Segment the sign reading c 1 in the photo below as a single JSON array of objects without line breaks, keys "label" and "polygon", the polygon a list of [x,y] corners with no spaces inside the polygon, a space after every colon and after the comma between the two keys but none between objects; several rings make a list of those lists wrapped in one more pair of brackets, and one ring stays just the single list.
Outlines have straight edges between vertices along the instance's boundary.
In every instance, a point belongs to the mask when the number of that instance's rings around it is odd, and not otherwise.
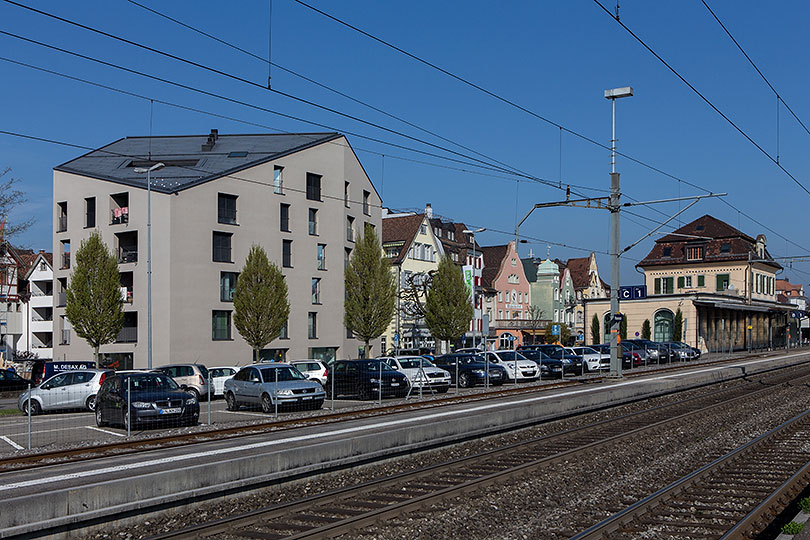
[{"label": "sign reading c 1", "polygon": [[619,300],[625,300],[642,299],[647,298],[647,289],[646,285],[640,285],[638,286],[624,286],[620,287],[619,292]]}]

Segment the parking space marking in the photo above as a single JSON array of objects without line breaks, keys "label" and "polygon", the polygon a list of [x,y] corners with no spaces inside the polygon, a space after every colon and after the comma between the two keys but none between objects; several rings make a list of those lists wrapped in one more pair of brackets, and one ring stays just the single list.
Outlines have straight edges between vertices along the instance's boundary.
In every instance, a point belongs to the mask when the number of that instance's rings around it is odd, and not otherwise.
[{"label": "parking space marking", "polygon": [[[483,404],[472,407],[454,410],[430,412],[420,415],[393,420],[388,420],[345,428],[335,429],[236,446],[203,451],[95,469],[0,485],[0,492],[63,481],[102,475],[191,460],[299,442],[315,440],[333,436],[357,433],[383,428],[426,422],[505,407],[511,407],[593,392],[599,389],[587,388],[496,403]],[[799,356],[807,356],[807,352],[803,352],[779,357],[746,361],[730,365],[709,367],[692,371],[690,374],[715,371],[731,368],[736,368]],[[672,373],[648,378],[621,382],[609,386],[611,387],[628,386],[640,384],[659,379],[673,377]]]},{"label": "parking space marking", "polygon": [[269,416],[268,414],[260,413],[253,413],[237,411],[230,411],[225,410],[221,411],[213,411],[211,412],[223,413],[236,414],[249,415],[254,416],[265,417]]},{"label": "parking space marking", "polygon": [[83,426],[89,429],[93,430],[107,434],[119,437],[125,437],[125,435],[118,433],[106,430],[93,426]]},{"label": "parking space marking", "polygon": [[0,440],[1,439],[9,444],[17,450],[23,450],[24,448],[23,446],[19,445],[6,436],[0,436]]}]

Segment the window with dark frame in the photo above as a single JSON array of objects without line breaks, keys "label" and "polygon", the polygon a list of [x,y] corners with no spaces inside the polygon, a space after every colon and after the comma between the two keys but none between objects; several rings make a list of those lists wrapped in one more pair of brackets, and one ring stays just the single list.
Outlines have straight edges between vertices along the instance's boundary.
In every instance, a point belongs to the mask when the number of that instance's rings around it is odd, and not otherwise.
[{"label": "window with dark frame", "polygon": [[663,250],[663,257],[671,257],[672,253],[672,248],[670,247],[664,247]]},{"label": "window with dark frame", "polygon": [[67,211],[68,203],[65,201],[57,203],[57,217],[56,232],[63,232],[67,230]]},{"label": "window with dark frame", "polygon": [[321,201],[321,176],[313,173],[306,173],[306,199],[316,201]]},{"label": "window with dark frame", "polygon": [[283,232],[290,232],[289,220],[290,208],[290,204],[280,203],[280,230]]},{"label": "window with dark frame", "polygon": [[703,260],[703,246],[687,246],[686,251],[686,259],[690,261]]},{"label": "window with dark frame", "polygon": [[317,312],[308,312],[308,339],[317,339]]},{"label": "window with dark frame", "polygon": [[316,305],[321,304],[320,297],[320,286],[321,278],[312,278],[311,290],[312,296],[312,304]]},{"label": "window with dark frame", "polygon": [[282,266],[288,268],[292,267],[292,240],[282,240]]},{"label": "window with dark frame", "polygon": [[212,258],[214,262],[232,262],[231,255],[231,247],[232,233],[227,233],[215,231],[213,233],[213,254]]},{"label": "window with dark frame", "polygon": [[225,224],[237,224],[237,210],[236,206],[237,196],[233,195],[218,193],[218,222]]},{"label": "window with dark frame", "polygon": [[309,235],[318,235],[317,218],[317,209],[310,208],[308,211],[308,229]]},{"label": "window with dark frame", "polygon": [[212,340],[217,341],[226,341],[232,339],[231,328],[231,311],[219,310],[212,310]]},{"label": "window with dark frame", "polygon": [[276,194],[283,194],[283,167],[275,166],[274,169],[274,176],[273,180],[274,192]]},{"label": "window with dark frame", "polygon": [[281,329],[280,336],[279,334],[279,339],[289,339],[289,332],[288,327],[289,323],[290,322],[286,321]]},{"label": "window with dark frame", "polygon": [[350,183],[347,181],[345,181],[344,186],[344,204],[347,209],[350,205]]},{"label": "window with dark frame", "polygon": [[85,227],[90,228],[95,227],[96,223],[96,197],[85,198]]},{"label": "window with dark frame", "polygon": [[238,273],[234,272],[220,272],[220,301],[232,302],[238,277]]},{"label": "window with dark frame", "polygon": [[350,242],[354,242],[355,240],[354,222],[356,222],[352,216],[347,216],[346,240]]},{"label": "window with dark frame", "polygon": [[317,270],[326,270],[325,253],[326,248],[326,244],[317,244]]},{"label": "window with dark frame", "polygon": [[370,202],[369,204],[370,192],[365,190],[363,192],[363,211],[365,215],[370,215]]}]

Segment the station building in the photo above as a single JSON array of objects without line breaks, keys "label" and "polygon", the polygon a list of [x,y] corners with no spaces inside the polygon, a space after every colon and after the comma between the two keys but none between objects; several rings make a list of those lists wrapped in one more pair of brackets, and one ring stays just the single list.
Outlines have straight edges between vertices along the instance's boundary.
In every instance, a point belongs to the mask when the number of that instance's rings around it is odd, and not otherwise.
[{"label": "station building", "polygon": [[[666,341],[672,340],[676,313],[680,309],[683,321],[681,340],[704,351],[726,351],[765,347],[785,346],[787,321],[792,308],[777,301],[776,276],[783,269],[768,252],[764,234],[753,238],[720,220],[707,214],[658,239],[650,253],[635,266],[644,273],[647,297],[620,301],[620,311],[626,317],[629,339],[640,333],[644,321],[649,320],[652,332],[651,340]],[[602,323],[603,343],[608,341],[609,300],[587,299],[585,303],[585,320],[590,322],[596,313]],[[589,344],[593,340],[588,330],[585,335]]]},{"label": "station building", "polygon": [[163,167],[151,173],[151,233],[153,365],[199,362],[208,365],[231,365],[251,362],[251,349],[233,326],[233,295],[238,277],[252,244],[261,245],[286,277],[291,316],[281,336],[262,350],[262,358],[311,359],[356,358],[360,344],[343,325],[345,291],[343,270],[366,223],[381,230],[381,199],[345,137],[337,133],[221,135],[214,129],[208,135],[137,137],[126,137],[56,167],[53,179],[54,221],[54,331],[53,358],[84,361],[93,357],[91,347],[72,332],[65,314],[65,293],[71,274],[71,253],[96,229],[118,259],[125,323],[115,343],[100,347],[104,364],[122,368],[147,367],[147,175],[137,171],[163,163]]}]

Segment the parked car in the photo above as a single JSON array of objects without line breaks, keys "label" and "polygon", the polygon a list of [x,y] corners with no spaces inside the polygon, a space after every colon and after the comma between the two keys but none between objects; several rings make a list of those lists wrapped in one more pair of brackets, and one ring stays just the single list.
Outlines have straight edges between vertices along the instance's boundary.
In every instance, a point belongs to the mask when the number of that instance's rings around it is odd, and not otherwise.
[{"label": "parked car", "polygon": [[507,378],[506,370],[498,364],[488,363],[481,354],[453,353],[435,357],[435,364],[450,373],[451,384],[456,384],[456,372],[458,372],[458,385],[465,388],[486,384],[487,374],[489,378],[489,384],[493,386],[501,386]]},{"label": "parked car", "polygon": [[538,364],[526,358],[516,350],[501,350],[497,351],[489,351],[484,354],[488,361],[496,364],[504,368],[507,375],[507,380],[516,381],[532,381],[537,380],[540,376],[540,368]]},{"label": "parked car", "polygon": [[[620,342],[619,348],[622,356],[622,365],[623,369],[630,369],[642,365],[642,358],[636,350],[631,350],[630,346],[625,346],[624,342]],[[601,344],[599,345],[592,345],[591,348],[607,356],[609,363],[610,353],[610,344]]]},{"label": "parked car", "polygon": [[26,390],[29,384],[33,385],[32,381],[19,376],[16,372],[4,369],[0,370],[0,392]]},{"label": "parked car", "polygon": [[408,394],[409,386],[407,377],[402,373],[396,370],[380,359],[364,359],[362,360],[340,360],[333,363],[333,368],[328,374],[325,388],[327,397],[331,397],[333,382],[335,397],[342,395],[358,396],[362,401],[377,397],[381,389],[383,397],[403,397]]},{"label": "parked car", "polygon": [[417,388],[430,388],[440,393],[446,393],[451,383],[451,376],[449,372],[434,365],[429,359],[422,356],[397,356],[395,357],[383,357],[379,358],[393,368],[403,373],[407,378],[410,386]]},{"label": "parked car", "polygon": [[198,364],[171,364],[156,368],[154,371],[162,373],[172,378],[179,386],[186,386],[189,392],[193,393],[198,400],[203,399],[207,399],[208,393],[208,382],[209,374],[207,369],[204,365]]},{"label": "parked car", "polygon": [[242,406],[261,406],[262,411],[266,413],[274,412],[276,406],[318,409],[322,407],[326,393],[319,382],[310,380],[293,366],[285,363],[271,363],[242,367],[236,375],[225,381],[225,397],[228,411],[236,411]]},{"label": "parked car", "polygon": [[[36,415],[46,411],[70,409],[86,409],[91,411],[95,410],[97,395],[101,386],[107,377],[115,372],[111,370],[86,369],[65,372],[55,375],[30,391],[30,400],[31,414]],[[28,413],[29,393],[27,389],[18,399],[18,408],[24,412]]]},{"label": "parked car", "polygon": [[170,377],[158,372],[140,372],[118,373],[114,372],[106,377],[97,395],[95,413],[97,426],[102,427],[111,424],[121,425],[126,429],[135,428],[142,424],[152,424],[195,425],[198,421],[200,409],[198,400],[195,394],[181,387]]},{"label": "parked car", "polygon": [[583,361],[582,357],[568,352],[565,348],[560,345],[554,344],[537,344],[535,345],[528,345],[519,347],[520,351],[531,349],[540,350],[548,356],[557,359],[562,360],[565,372],[565,374],[580,375],[583,373]]},{"label": "parked car", "polygon": [[56,374],[68,371],[86,369],[96,369],[96,364],[92,361],[52,361],[36,360],[33,364],[30,377],[33,383],[37,385]]},{"label": "parked car", "polygon": [[296,368],[309,379],[316,381],[323,385],[326,383],[328,372],[328,368],[325,363],[319,360],[309,359],[311,360],[294,360],[289,363]]},{"label": "parked car", "polygon": [[662,344],[650,340],[642,339],[629,339],[623,341],[639,349],[642,349],[648,353],[647,363],[667,363],[678,359],[677,354],[671,353],[670,349]]},{"label": "parked car", "polygon": [[700,358],[701,352],[699,348],[692,347],[685,343],[681,342],[670,341],[661,343],[670,347],[677,355],[679,360],[695,360]]},{"label": "parked car", "polygon": [[540,377],[552,378],[555,377],[562,377],[565,371],[564,368],[566,361],[559,359],[552,358],[547,355],[538,349],[522,349],[520,352],[524,357],[537,363],[540,367]]},{"label": "parked car", "polygon": [[224,385],[225,381],[233,376],[238,372],[239,368],[232,366],[222,366],[218,367],[212,367],[208,369],[212,384],[212,396],[224,396]]},{"label": "parked car", "polygon": [[566,350],[570,351],[572,354],[580,356],[583,358],[585,369],[587,371],[591,371],[610,370],[610,357],[609,353],[606,355],[590,347],[584,346],[577,346],[575,347],[567,347]]}]

